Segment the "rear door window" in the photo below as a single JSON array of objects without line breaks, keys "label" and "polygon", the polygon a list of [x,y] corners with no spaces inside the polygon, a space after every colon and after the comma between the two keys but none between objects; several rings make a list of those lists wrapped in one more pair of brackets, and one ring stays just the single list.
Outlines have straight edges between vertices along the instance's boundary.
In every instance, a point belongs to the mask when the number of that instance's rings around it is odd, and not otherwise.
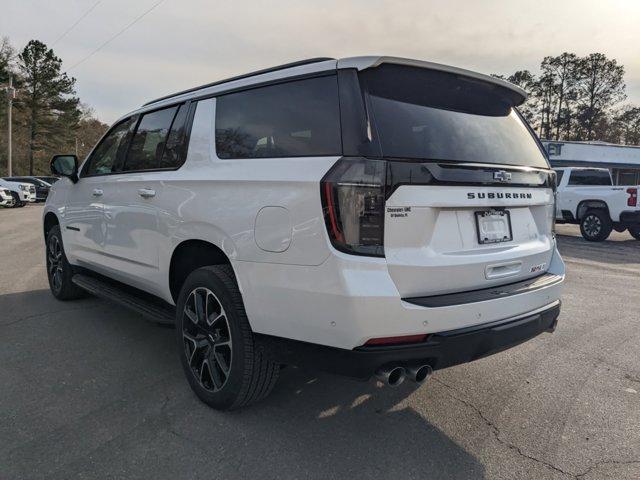
[{"label": "rear door window", "polygon": [[144,114],[141,118],[131,141],[131,145],[129,149],[123,171],[138,171],[156,169],[161,168],[161,163],[170,129],[175,116],[178,110],[176,106]]},{"label": "rear door window", "polygon": [[219,158],[226,159],[319,156],[336,156],[341,154],[340,119],[337,80],[335,75],[327,76],[283,83],[220,96],[216,99],[216,151]]},{"label": "rear door window", "polygon": [[572,170],[569,180],[568,185],[573,186],[608,186],[612,185],[609,171],[598,170]]},{"label": "rear door window", "polygon": [[185,103],[179,107],[166,140],[163,155],[157,168],[166,169],[175,169],[181,166],[185,159],[186,151],[186,136],[187,120],[189,107]]}]

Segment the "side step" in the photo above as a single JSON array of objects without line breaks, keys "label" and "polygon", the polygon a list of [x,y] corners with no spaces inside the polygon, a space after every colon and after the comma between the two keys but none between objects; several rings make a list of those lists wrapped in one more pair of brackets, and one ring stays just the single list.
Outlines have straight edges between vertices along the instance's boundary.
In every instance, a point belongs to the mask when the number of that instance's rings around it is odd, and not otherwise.
[{"label": "side step", "polygon": [[[173,326],[175,323],[175,310],[169,305],[163,306],[145,298],[141,295],[135,295],[126,291],[122,288],[112,283],[88,275],[77,273],[72,278],[73,283],[89,293],[101,298],[112,301],[132,310],[153,321],[160,324]],[[128,288],[133,291],[137,289]]]}]

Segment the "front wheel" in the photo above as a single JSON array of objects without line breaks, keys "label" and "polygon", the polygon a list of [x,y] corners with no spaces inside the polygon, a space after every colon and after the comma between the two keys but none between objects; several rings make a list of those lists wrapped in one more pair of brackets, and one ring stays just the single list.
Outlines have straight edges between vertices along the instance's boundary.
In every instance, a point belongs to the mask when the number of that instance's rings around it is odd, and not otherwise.
[{"label": "front wheel", "polygon": [[15,192],[11,192],[12,198],[13,196],[13,201],[12,208],[24,207],[24,202],[21,201],[18,194]]},{"label": "front wheel", "polygon": [[632,237],[636,239],[636,240],[640,240],[640,226],[632,226],[634,227],[629,227],[628,230]]},{"label": "front wheel", "polygon": [[613,228],[613,224],[607,212],[603,210],[588,210],[581,220],[580,227],[581,233],[584,239],[588,241],[599,242],[606,240],[609,236]]},{"label": "front wheel", "polygon": [[201,267],[189,275],[180,291],[176,311],[176,334],[182,366],[191,388],[202,401],[215,409],[228,410],[241,407],[262,399],[270,393],[278,377],[279,367],[255,341],[232,269],[227,265]]},{"label": "front wheel", "polygon": [[84,291],[72,282],[72,278],[74,273],[72,265],[68,262],[64,251],[60,227],[56,225],[48,232],[46,242],[46,261],[47,275],[51,292],[59,300],[70,300],[79,298],[85,295]]}]

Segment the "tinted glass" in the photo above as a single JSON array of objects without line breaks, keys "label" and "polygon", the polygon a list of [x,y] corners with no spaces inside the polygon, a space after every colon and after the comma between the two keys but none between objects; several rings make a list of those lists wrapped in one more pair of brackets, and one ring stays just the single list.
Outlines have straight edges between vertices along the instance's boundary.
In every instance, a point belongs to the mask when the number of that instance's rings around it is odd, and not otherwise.
[{"label": "tinted glass", "polygon": [[564,172],[564,170],[557,170],[556,173],[557,176],[556,181],[556,185],[560,185]]},{"label": "tinted glass", "polygon": [[123,171],[134,171],[154,169],[160,168],[161,161],[170,127],[177,111],[178,107],[173,107],[156,111],[149,113],[143,115],[133,136],[124,167]]},{"label": "tinted glass", "polygon": [[611,185],[611,180],[609,171],[605,170],[573,170],[569,179],[568,185],[589,185],[594,186]]},{"label": "tinted glass", "polygon": [[337,80],[335,76],[328,76],[318,78],[289,82],[221,96],[216,99],[216,149],[218,157],[227,159],[234,158],[288,157],[303,156],[329,156],[341,154],[341,144]]},{"label": "tinted glass", "polygon": [[638,185],[638,178],[636,170],[619,170],[617,178],[618,178],[618,185],[629,186],[634,185]]},{"label": "tinted glass", "polygon": [[105,174],[117,171],[119,165],[123,159],[128,141],[128,134],[133,123],[134,119],[128,119],[115,126],[100,143],[96,148],[89,159],[88,164],[84,169],[85,175]]},{"label": "tinted glass", "polygon": [[375,126],[374,132],[378,137],[383,156],[400,158],[531,166],[548,168],[547,162],[530,131],[511,106],[517,101],[512,91],[502,87],[452,74],[417,68],[393,65],[384,65],[361,74],[363,86],[369,93],[368,98]]},{"label": "tinted glass", "polygon": [[184,162],[185,132],[187,120],[188,108],[186,105],[181,105],[176,115],[167,138],[163,155],[158,168],[177,168]]}]

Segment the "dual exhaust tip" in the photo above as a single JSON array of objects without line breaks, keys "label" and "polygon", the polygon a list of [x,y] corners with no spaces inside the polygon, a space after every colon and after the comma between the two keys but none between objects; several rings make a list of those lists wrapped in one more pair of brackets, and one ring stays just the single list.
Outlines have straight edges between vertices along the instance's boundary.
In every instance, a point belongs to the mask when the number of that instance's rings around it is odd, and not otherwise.
[{"label": "dual exhaust tip", "polygon": [[406,367],[399,366],[389,367],[384,367],[378,370],[375,375],[383,383],[389,386],[396,387],[403,383],[406,378],[420,384],[424,383],[433,372],[432,366],[425,364],[423,365],[414,365]]}]

